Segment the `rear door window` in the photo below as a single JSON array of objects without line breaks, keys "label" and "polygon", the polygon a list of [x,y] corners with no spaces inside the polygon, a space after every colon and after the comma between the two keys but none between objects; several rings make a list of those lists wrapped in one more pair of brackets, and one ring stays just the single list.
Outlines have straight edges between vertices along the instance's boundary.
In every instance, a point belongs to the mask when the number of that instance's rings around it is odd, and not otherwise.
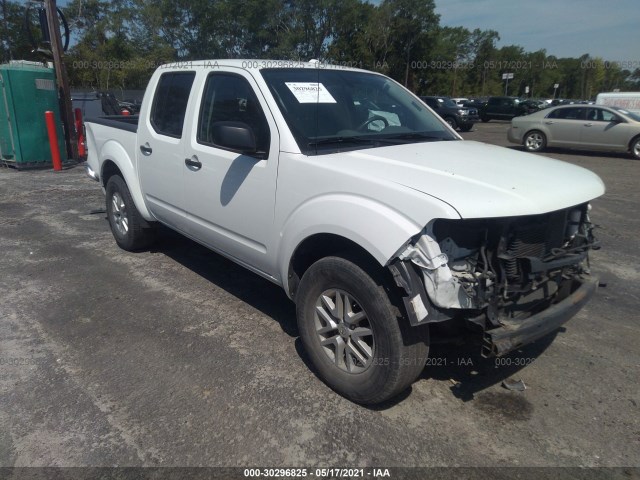
[{"label": "rear door window", "polygon": [[172,72],[161,75],[155,94],[151,114],[151,123],[155,131],[160,134],[178,138],[182,136],[184,120],[190,93],[195,76],[195,72]]}]

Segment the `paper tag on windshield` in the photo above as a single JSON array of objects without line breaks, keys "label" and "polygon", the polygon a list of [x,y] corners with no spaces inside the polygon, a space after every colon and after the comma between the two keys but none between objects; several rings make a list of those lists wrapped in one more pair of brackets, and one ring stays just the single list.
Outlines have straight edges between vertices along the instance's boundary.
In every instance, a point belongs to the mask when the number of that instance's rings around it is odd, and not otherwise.
[{"label": "paper tag on windshield", "polygon": [[295,96],[299,103],[337,103],[336,101],[322,83],[300,82],[285,82],[286,85]]}]

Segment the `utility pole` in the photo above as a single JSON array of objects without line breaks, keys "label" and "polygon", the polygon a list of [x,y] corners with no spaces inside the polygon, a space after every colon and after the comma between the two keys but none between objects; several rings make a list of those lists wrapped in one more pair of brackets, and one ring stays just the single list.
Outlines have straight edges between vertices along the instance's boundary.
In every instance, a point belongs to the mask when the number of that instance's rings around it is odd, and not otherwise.
[{"label": "utility pole", "polygon": [[9,40],[8,22],[7,18],[8,12],[7,7],[6,0],[2,0],[2,6],[3,24],[3,28],[7,37],[6,43],[8,50],[8,56],[9,60],[13,60],[13,58],[10,41]]},{"label": "utility pole", "polygon": [[51,48],[56,76],[58,84],[58,89],[61,106],[61,116],[64,127],[65,141],[67,155],[71,158],[75,160],[79,159],[77,148],[77,139],[75,129],[74,116],[72,110],[70,93],[67,74],[63,61],[63,51],[56,2],[56,0],[44,0],[47,19],[51,39]]}]

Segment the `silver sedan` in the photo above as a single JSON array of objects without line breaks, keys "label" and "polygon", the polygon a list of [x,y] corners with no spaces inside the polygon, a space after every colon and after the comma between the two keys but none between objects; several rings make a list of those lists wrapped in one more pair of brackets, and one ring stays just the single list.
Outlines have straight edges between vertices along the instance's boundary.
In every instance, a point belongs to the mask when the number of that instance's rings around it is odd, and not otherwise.
[{"label": "silver sedan", "polygon": [[507,137],[510,142],[523,145],[528,152],[539,152],[549,147],[574,148],[578,149],[628,152],[636,159],[640,159],[640,115],[617,107],[609,107],[594,105],[568,105],[542,110],[526,116],[513,118]]}]

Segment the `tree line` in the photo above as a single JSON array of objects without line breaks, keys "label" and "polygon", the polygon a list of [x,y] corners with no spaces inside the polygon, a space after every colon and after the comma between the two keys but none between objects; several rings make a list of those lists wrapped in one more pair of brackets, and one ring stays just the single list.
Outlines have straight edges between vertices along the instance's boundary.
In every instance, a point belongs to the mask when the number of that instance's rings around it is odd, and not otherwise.
[{"label": "tree line", "polygon": [[[640,90],[640,66],[637,61],[613,62],[586,54],[578,58],[557,58],[541,50],[530,52],[517,45],[497,47],[500,37],[498,31],[442,26],[433,0],[385,0],[375,5],[362,0],[72,0],[63,10],[72,31],[72,45],[65,58],[72,87],[111,90],[144,88],[155,67],[168,62],[200,59],[233,58],[300,60],[317,59],[328,64],[358,67],[381,72],[392,77],[417,93],[457,96],[485,96],[503,94],[505,90],[504,74],[512,73],[507,90],[510,95],[590,99],[600,91],[623,90]],[[12,0],[1,0],[2,59],[43,59],[31,47],[24,28],[25,5]]]}]

